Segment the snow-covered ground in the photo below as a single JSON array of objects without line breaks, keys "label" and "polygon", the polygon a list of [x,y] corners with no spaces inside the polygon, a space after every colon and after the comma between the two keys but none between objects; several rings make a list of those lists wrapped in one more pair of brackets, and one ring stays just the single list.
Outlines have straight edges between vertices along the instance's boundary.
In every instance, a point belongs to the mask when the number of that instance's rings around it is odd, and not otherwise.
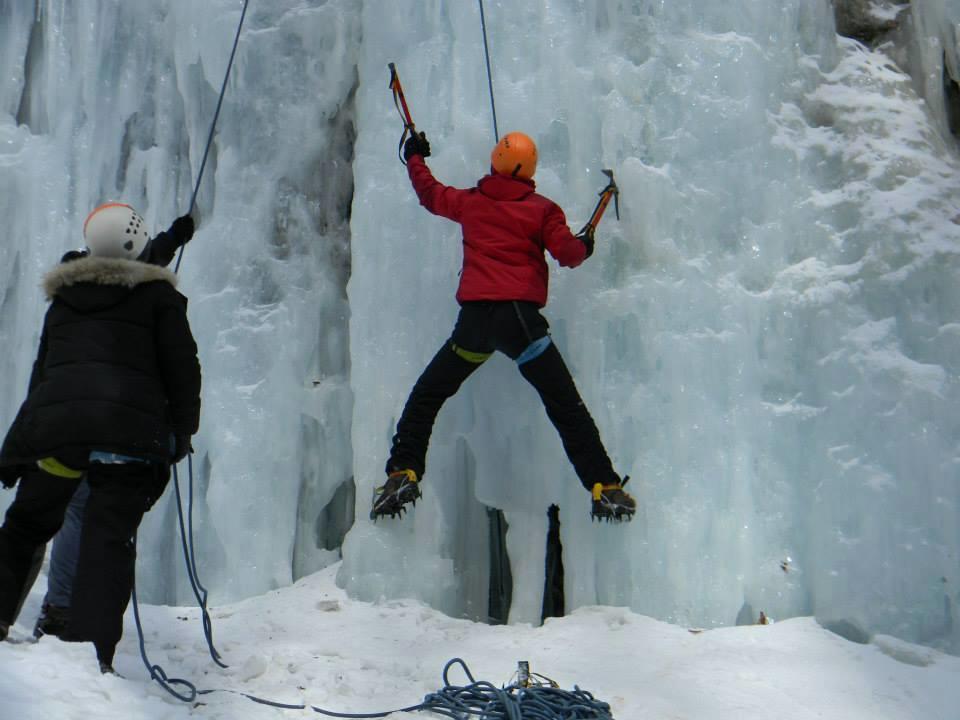
[{"label": "snow-covered ground", "polygon": [[[617,720],[810,720],[955,720],[960,714],[960,658],[882,636],[865,645],[853,644],[821,628],[812,618],[799,618],[764,626],[733,627],[696,633],[615,607],[584,607],[565,618],[549,620],[543,627],[486,625],[450,618],[415,601],[357,602],[335,585],[336,565],[279,591],[212,610],[216,645],[231,668],[222,671],[209,660],[196,608],[142,607],[149,657],[172,677],[188,679],[201,688],[235,689],[288,704],[304,703],[344,713],[377,712],[416,704],[443,685],[441,672],[449,658],[463,657],[477,680],[508,684],[519,660],[529,660],[532,670],[556,680],[564,690],[577,685],[609,703]],[[194,708],[171,698],[149,678],[140,660],[131,612],[115,664],[123,678],[99,675],[91,647],[45,639],[37,644],[0,643],[0,719],[5,720],[123,720],[200,717],[224,720],[322,716],[310,710],[280,710],[228,693],[205,694]],[[23,639],[35,616],[43,586],[40,581],[12,635]],[[468,682],[456,668],[449,677],[454,685]],[[426,717],[426,713],[396,713],[393,717]]]}]

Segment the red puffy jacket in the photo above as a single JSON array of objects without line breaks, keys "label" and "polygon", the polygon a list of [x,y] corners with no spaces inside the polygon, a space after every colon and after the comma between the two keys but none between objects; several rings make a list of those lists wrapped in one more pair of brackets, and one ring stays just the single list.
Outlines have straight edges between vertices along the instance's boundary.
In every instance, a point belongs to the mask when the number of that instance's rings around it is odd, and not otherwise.
[{"label": "red puffy jacket", "polygon": [[421,203],[430,212],[457,222],[462,226],[464,252],[462,273],[456,297],[459,302],[483,300],[515,300],[535,302],[541,307],[547,303],[548,270],[544,255],[545,248],[564,267],[577,267],[586,258],[586,247],[567,227],[565,215],[558,205],[535,192],[535,182],[498,174],[487,175],[480,180],[475,188],[464,190],[446,186],[436,180],[422,158],[415,154],[408,162],[408,174]]}]

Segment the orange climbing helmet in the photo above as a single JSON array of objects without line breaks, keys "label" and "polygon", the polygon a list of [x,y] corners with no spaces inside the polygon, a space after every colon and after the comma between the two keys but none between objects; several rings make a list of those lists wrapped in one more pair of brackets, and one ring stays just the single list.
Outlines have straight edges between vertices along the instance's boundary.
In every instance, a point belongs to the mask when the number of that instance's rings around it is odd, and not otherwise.
[{"label": "orange climbing helmet", "polygon": [[501,138],[491,153],[491,165],[495,172],[523,179],[531,179],[536,171],[537,159],[537,149],[533,140],[526,134],[519,132],[510,132]]}]

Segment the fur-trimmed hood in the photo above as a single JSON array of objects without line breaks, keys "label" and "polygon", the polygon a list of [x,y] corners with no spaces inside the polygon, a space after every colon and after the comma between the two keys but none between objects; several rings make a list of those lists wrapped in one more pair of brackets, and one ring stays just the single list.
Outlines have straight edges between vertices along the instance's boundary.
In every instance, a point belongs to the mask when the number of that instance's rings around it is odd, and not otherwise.
[{"label": "fur-trimmed hood", "polygon": [[126,259],[97,257],[93,256],[62,263],[46,274],[43,280],[43,288],[48,300],[60,299],[79,310],[93,310],[113,305],[124,298],[139,285],[159,281],[166,282],[175,288],[178,276],[166,268]]},{"label": "fur-trimmed hood", "polygon": [[107,286],[120,286],[131,290],[139,284],[155,281],[166,281],[176,288],[177,276],[168,269],[141,262],[123,259],[91,256],[59,264],[44,276],[43,287],[48,300],[52,300],[64,288],[80,283],[91,283]]}]

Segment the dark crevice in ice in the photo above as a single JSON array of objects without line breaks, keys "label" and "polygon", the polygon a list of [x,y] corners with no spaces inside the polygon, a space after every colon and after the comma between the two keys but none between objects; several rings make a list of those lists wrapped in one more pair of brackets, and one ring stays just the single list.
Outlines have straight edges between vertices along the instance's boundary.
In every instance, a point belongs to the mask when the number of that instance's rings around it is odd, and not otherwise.
[{"label": "dark crevice in ice", "polygon": [[330,551],[339,550],[342,545],[347,533],[353,525],[355,514],[356,486],[352,475],[337,488],[332,499],[322,510],[316,521],[315,532],[316,547]]},{"label": "dark crevice in ice", "polygon": [[548,510],[548,531],[546,543],[545,576],[541,621],[545,621],[548,617],[561,617],[565,615],[564,577],[564,570],[562,554],[563,550],[560,531],[559,508],[556,504],[551,504]]},{"label": "dark crevice in ice", "polygon": [[488,623],[493,624],[504,624],[508,622],[512,598],[513,582],[509,556],[507,551],[506,538],[508,524],[502,511],[495,508],[487,508],[489,532],[490,570],[488,597]]},{"label": "dark crevice in ice", "polygon": [[834,14],[838,34],[857,40],[869,46],[874,47],[884,40],[899,27],[903,3],[895,3],[891,0],[834,0]]},{"label": "dark crevice in ice", "polygon": [[48,131],[47,119],[41,109],[37,107],[39,98],[34,96],[34,87],[42,87],[42,79],[44,67],[45,43],[44,37],[45,26],[42,14],[38,4],[34,21],[31,27],[26,53],[24,68],[24,82],[16,117],[17,124],[27,126],[33,134],[41,134]]}]

